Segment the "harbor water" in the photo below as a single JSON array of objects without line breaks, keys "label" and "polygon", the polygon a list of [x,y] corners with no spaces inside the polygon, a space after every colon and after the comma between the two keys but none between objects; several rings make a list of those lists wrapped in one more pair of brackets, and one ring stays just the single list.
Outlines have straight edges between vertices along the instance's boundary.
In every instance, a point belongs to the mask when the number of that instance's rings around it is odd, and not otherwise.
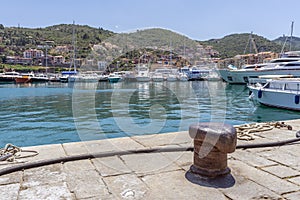
[{"label": "harbor water", "polygon": [[20,146],[29,146],[80,141],[149,134],[159,134],[169,132],[186,131],[192,123],[208,121],[216,121],[234,124],[295,119],[300,117],[300,112],[290,111],[262,106],[255,106],[248,98],[248,89],[243,85],[229,85],[223,82],[190,81],[188,82],[161,82],[157,83],[149,82],[121,82],[112,84],[107,82],[91,83],[55,83],[33,84],[0,84],[0,146],[10,143]]}]

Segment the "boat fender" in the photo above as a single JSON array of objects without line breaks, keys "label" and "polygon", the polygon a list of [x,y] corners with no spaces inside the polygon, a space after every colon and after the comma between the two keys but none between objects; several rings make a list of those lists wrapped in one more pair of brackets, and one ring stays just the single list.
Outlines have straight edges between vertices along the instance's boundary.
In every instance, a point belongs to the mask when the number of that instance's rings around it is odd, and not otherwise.
[{"label": "boat fender", "polygon": [[260,89],[258,92],[258,98],[261,98],[262,96],[262,91]]},{"label": "boat fender", "polygon": [[295,99],[294,100],[295,104],[299,104],[300,96],[299,95],[295,95]]}]

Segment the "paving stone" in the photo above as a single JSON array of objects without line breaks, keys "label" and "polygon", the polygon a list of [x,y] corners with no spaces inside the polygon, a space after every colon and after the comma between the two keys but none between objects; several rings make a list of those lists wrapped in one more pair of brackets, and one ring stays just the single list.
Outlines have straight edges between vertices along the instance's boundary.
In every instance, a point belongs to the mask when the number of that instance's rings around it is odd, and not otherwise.
[{"label": "paving stone", "polygon": [[105,177],[104,176],[104,180],[110,192],[111,192],[115,199],[144,199],[150,189],[135,175],[133,174],[124,174],[124,175]]},{"label": "paving stone", "polygon": [[22,179],[23,173],[22,171],[17,171],[19,172],[15,172],[13,173],[0,176],[0,185],[4,185],[16,183],[20,183]]},{"label": "paving stone", "polygon": [[18,198],[18,193],[20,188],[20,184],[18,183],[16,183],[14,184],[0,185],[0,200],[17,200]]},{"label": "paving stone", "polygon": [[291,182],[296,184],[300,186],[300,176],[296,176],[298,177],[289,178],[288,180]]},{"label": "paving stone", "polygon": [[192,144],[192,139],[189,135],[187,131],[182,131],[184,132],[167,133],[161,134],[157,134],[141,136],[135,136],[131,138],[140,143],[146,147],[153,147],[169,145],[175,144],[188,143]]},{"label": "paving stone", "polygon": [[188,152],[184,151],[182,152],[172,152],[160,153],[163,155],[173,162],[177,164],[180,167],[189,166],[193,164],[193,152]]},{"label": "paving stone", "polygon": [[118,156],[112,156],[114,157],[97,158],[92,160],[93,163],[96,169],[100,172],[101,176],[105,177],[106,176],[118,175],[132,172],[133,171],[129,169]]},{"label": "paving stone", "polygon": [[279,194],[288,193],[294,191],[298,188],[300,187],[296,185],[285,180],[279,178],[266,172],[265,172],[254,167],[252,167],[240,161],[236,160],[230,160],[230,162],[228,163],[231,170],[235,177],[242,176],[256,183],[265,187],[274,192]]},{"label": "paving stone", "polygon": [[43,145],[41,146],[25,147],[21,149],[28,150],[34,150],[38,152],[39,153],[37,156],[20,159],[20,161],[28,162],[31,161],[37,161],[41,160],[57,158],[64,157],[66,156],[65,152],[61,144],[54,144],[50,145]]},{"label": "paving stone", "polygon": [[250,165],[255,167],[259,167],[275,165],[278,163],[271,161],[270,160],[255,153],[247,151],[247,150],[238,149],[233,153],[228,155],[236,159],[249,164]]},{"label": "paving stone", "polygon": [[282,197],[281,196],[261,185],[244,177],[236,175],[234,175],[236,183],[233,187],[224,189],[219,189],[222,190],[224,194],[231,199],[237,200],[244,199],[279,199]]},{"label": "paving stone", "polygon": [[44,166],[42,167],[29,169],[24,171],[22,187],[28,187],[39,186],[45,184],[54,184],[60,182],[64,182],[66,179],[66,175],[63,171],[62,173],[62,165],[60,164],[56,164],[52,165]]},{"label": "paving stone", "polygon": [[94,170],[95,168],[91,161],[88,159],[84,160],[80,160],[69,162],[65,162],[63,165],[63,170],[66,172],[72,172],[72,173],[77,171],[78,170],[83,171]]},{"label": "paving stone", "polygon": [[296,156],[292,154],[282,150],[278,148],[274,148],[273,150],[261,152],[260,155],[271,160],[286,166],[288,166],[292,168],[300,170],[300,166],[299,157]]},{"label": "paving stone", "polygon": [[143,149],[144,147],[130,138],[124,137],[125,138],[112,139],[100,140],[92,141],[88,141],[80,143],[69,143],[63,144],[63,146],[65,150],[68,155],[74,155],[90,153],[92,154],[95,153],[107,152],[118,151],[123,151],[132,150]]},{"label": "paving stone", "polygon": [[78,169],[74,171],[67,170],[69,169],[64,169],[67,173],[67,177],[66,179],[68,187],[69,188],[71,192],[75,194],[76,198],[81,199],[98,197],[98,196],[102,197],[100,199],[109,195],[109,193],[105,184],[103,181],[101,176],[97,173],[95,169],[93,170],[81,170],[80,168],[76,168]]},{"label": "paving stone", "polygon": [[193,183],[188,181],[185,177],[185,171],[181,170],[176,171],[168,172],[151,175],[145,175],[142,179],[145,183],[150,189],[145,199],[151,200],[152,199],[207,199],[218,200],[227,199],[222,193],[214,188],[210,187],[204,187]]},{"label": "paving stone", "polygon": [[300,172],[292,169],[288,167],[280,165],[276,165],[276,166],[263,167],[262,169],[265,171],[266,171],[272,174],[281,178],[293,177],[294,176],[300,175]]},{"label": "paving stone", "polygon": [[176,165],[173,161],[167,158],[160,153],[153,153],[149,154],[137,154],[127,155],[121,156],[121,158],[125,163],[128,167],[130,169],[139,175],[149,174],[158,173],[164,171],[178,170],[180,167]]},{"label": "paving stone", "polygon": [[296,192],[295,192],[287,194],[284,195],[284,198],[288,200],[299,200],[300,198],[300,191]]},{"label": "paving stone", "polygon": [[72,193],[68,190],[67,184],[64,182],[56,182],[58,183],[38,185],[33,187],[23,188],[22,187],[19,193],[19,200],[38,199],[48,200],[59,199],[71,200],[75,200],[75,198]]}]

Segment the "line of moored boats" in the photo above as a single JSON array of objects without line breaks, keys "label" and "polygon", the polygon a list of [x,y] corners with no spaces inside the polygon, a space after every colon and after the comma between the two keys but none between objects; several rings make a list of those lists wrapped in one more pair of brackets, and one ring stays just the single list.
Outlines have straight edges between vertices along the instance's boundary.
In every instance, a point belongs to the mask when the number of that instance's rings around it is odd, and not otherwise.
[{"label": "line of moored boats", "polygon": [[79,72],[75,70],[73,71],[64,71],[60,74],[54,74],[46,73],[48,74],[38,73],[21,73],[14,71],[10,71],[0,74],[0,83],[16,83],[18,84],[23,83],[46,82],[90,82],[107,81],[113,83],[121,81],[129,81],[146,82],[151,81],[155,82],[170,81],[183,81],[206,80],[221,80],[220,76],[219,76],[215,70],[199,68],[200,67],[184,67],[180,69],[175,69],[164,67],[155,69],[154,71],[150,72],[148,66],[144,65],[138,65],[135,71],[127,71],[113,72],[109,74],[98,74],[95,72]]}]

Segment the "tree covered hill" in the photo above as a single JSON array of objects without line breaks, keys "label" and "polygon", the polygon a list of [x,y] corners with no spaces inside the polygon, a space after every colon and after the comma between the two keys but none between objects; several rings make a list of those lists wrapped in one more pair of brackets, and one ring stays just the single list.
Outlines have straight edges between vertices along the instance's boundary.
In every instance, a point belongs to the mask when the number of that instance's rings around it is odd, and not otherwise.
[{"label": "tree covered hill", "polygon": [[[220,39],[213,39],[206,41],[201,41],[200,43],[213,46],[213,49],[217,50],[220,54],[221,59],[222,58],[227,58],[232,57],[239,54],[250,53],[255,53],[254,51],[250,52],[249,53],[250,46],[249,42],[250,34],[246,33],[242,33],[244,34],[232,34],[224,37]],[[267,51],[280,52],[281,48],[281,46],[280,45],[261,36],[256,35],[252,33],[252,38],[253,38],[257,47],[258,52]]]},{"label": "tree covered hill", "polygon": [[[137,45],[145,47],[152,46],[158,46],[163,47],[167,50],[173,50],[180,54],[184,54],[188,53],[188,46],[198,48],[194,41],[186,37],[177,34],[171,33],[171,31],[163,29],[153,29],[150,31],[145,31],[141,30],[133,36],[129,34],[121,37],[114,37],[117,35],[121,35],[102,28],[95,28],[85,25],[60,24],[42,28],[7,27],[0,24],[0,63],[4,58],[6,56],[22,56],[23,51],[32,48],[36,48],[40,45],[45,45],[47,41],[54,41],[50,44],[54,46],[67,45],[71,45],[73,28],[74,27],[76,31],[76,36],[77,58],[87,58],[90,54],[95,44],[98,44],[104,41],[110,41],[109,38],[120,39],[120,42],[114,41],[117,46],[123,45],[124,41],[133,43],[136,39],[139,43]],[[239,54],[248,53],[254,53],[254,51],[249,52],[249,38],[250,34],[246,33],[241,34],[232,34],[219,39],[213,39],[206,41],[196,41],[205,48],[207,46],[212,46],[213,49],[219,52],[218,58],[228,58]],[[272,41],[258,35],[252,34],[252,36],[259,52],[266,51],[280,52],[285,41],[290,42],[284,37],[280,37],[277,39]],[[292,42],[292,49],[295,50],[300,49],[300,38],[293,37]]]},{"label": "tree covered hill", "polygon": [[78,49],[78,56],[83,58],[87,56],[91,49],[91,45],[99,43],[103,40],[115,34],[110,31],[99,28],[94,28],[84,25],[61,24],[42,28],[34,28],[12,27],[5,27],[2,25],[0,25],[0,55],[13,56],[22,55],[22,52],[26,49],[35,48],[39,45],[45,45],[45,41],[53,41],[53,45],[57,46],[62,45],[67,45],[72,43],[72,32],[74,27],[76,31],[76,38],[77,42],[76,45]]},{"label": "tree covered hill", "polygon": [[282,48],[284,45],[284,51],[295,50],[300,50],[300,39],[299,37],[295,37],[293,36],[292,38],[288,36],[282,36],[272,41],[274,42],[281,46]]}]

